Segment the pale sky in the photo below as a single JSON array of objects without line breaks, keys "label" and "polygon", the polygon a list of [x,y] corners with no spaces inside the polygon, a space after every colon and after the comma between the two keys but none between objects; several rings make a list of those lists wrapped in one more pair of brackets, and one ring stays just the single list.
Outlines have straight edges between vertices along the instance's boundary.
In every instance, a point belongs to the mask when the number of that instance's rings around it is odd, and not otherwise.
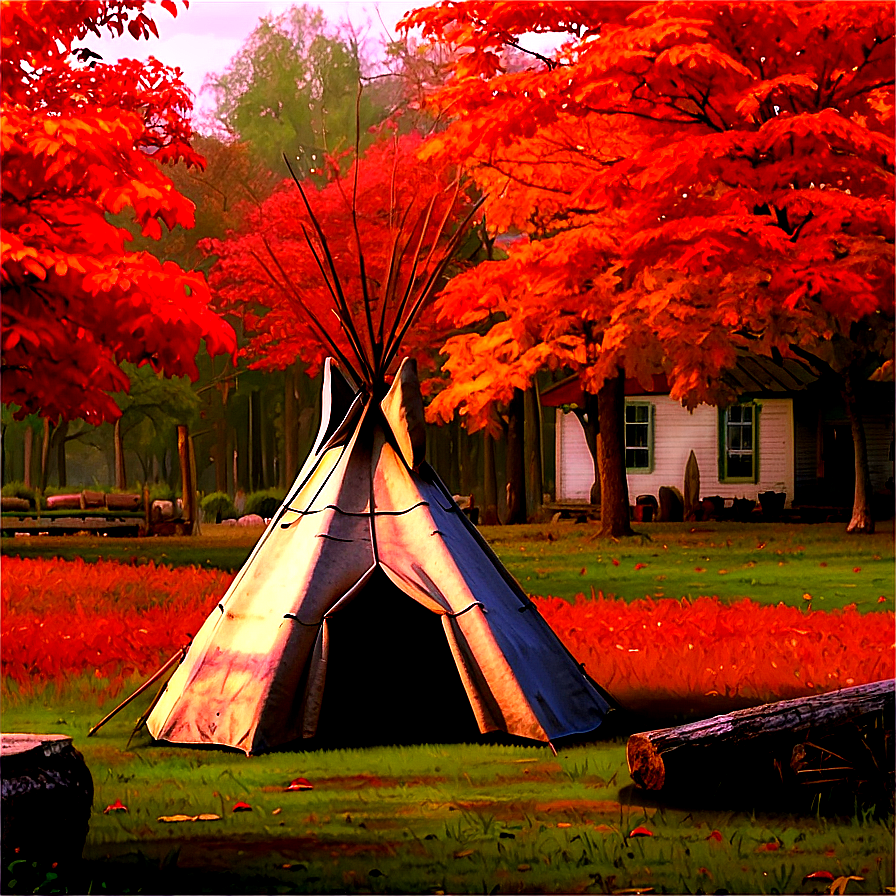
[{"label": "pale sky", "polygon": [[277,15],[294,5],[306,5],[322,10],[327,20],[334,25],[349,19],[360,35],[367,33],[370,53],[376,56],[379,44],[395,34],[395,25],[407,10],[427,4],[413,0],[326,0],[304,4],[282,0],[193,0],[185,11],[178,1],[178,16],[174,18],[158,5],[145,10],[155,19],[160,38],[136,41],[127,34],[119,38],[87,39],[84,43],[100,54],[107,63],[123,57],[145,60],[150,54],[165,63],[182,69],[184,82],[195,92],[195,111],[200,113],[211,99],[200,92],[206,75],[223,71],[262,17],[271,14]]}]

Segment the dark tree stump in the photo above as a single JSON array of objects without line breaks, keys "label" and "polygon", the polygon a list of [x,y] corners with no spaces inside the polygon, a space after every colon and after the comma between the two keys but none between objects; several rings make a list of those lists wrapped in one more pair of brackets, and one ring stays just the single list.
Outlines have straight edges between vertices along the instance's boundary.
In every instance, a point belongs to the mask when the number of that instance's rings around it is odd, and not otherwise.
[{"label": "dark tree stump", "polygon": [[781,517],[786,499],[786,493],[780,492],[767,491],[759,493],[759,501],[762,509],[763,519],[767,521],[778,521]]},{"label": "dark tree stump", "polygon": [[677,489],[671,487],[661,486],[658,492],[659,506],[658,521],[663,522],[681,522],[684,518],[684,509],[683,500]]},{"label": "dark tree stump", "polygon": [[87,835],[94,791],[92,777],[81,754],[73,747],[71,737],[60,735],[4,734],[0,736],[0,772],[2,776],[2,803],[0,815],[2,828],[3,877],[7,877],[9,865],[18,857],[49,866],[56,862],[62,869],[79,863]]},{"label": "dark tree stump", "polygon": [[806,748],[832,734],[854,734],[862,724],[873,725],[880,717],[891,718],[894,710],[894,680],[889,680],[844,689],[824,694],[767,704],[684,725],[634,734],[628,740],[627,759],[631,776],[636,785],[647,790],[681,789],[711,782],[737,779],[759,768],[782,777],[786,774],[799,772],[806,766]]}]

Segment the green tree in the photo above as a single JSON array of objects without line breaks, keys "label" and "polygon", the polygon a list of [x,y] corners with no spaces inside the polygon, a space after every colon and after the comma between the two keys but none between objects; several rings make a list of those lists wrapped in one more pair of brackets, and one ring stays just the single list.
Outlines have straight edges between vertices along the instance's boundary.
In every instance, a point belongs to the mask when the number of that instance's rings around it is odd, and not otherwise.
[{"label": "green tree", "polygon": [[367,95],[358,96],[358,85],[365,69],[357,37],[346,29],[332,29],[320,11],[296,5],[280,15],[264,17],[222,74],[211,75],[208,82],[216,101],[215,121],[224,132],[248,143],[256,154],[272,171],[285,173],[281,155],[286,154],[300,176],[323,172],[325,154],[337,154],[353,147],[356,139],[356,114],[359,114],[361,143],[368,144],[367,130],[385,117],[385,112]]},{"label": "green tree", "polygon": [[199,416],[200,399],[186,378],[162,378],[145,366],[137,368],[129,365],[124,369],[131,381],[130,392],[114,395],[122,414],[115,424],[116,484],[117,488],[127,488],[128,478],[124,465],[124,439],[128,439],[128,448],[137,458],[141,466],[141,478],[145,481],[155,480],[158,474],[170,484],[173,470],[167,459],[176,453],[176,426],[180,424],[194,425]]}]

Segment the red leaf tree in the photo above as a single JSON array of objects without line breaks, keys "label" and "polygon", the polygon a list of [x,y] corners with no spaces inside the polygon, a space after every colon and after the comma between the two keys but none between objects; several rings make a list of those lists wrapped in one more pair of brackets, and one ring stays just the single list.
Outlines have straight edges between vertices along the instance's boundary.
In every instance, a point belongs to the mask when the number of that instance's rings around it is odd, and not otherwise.
[{"label": "red leaf tree", "polygon": [[[90,34],[129,32],[135,39],[158,33],[154,22],[143,11],[147,0],[75,0],[66,3],[38,2],[2,4],[2,58],[0,64],[2,131],[2,401],[17,406],[21,415],[38,412],[48,418],[82,418],[95,423],[117,418],[119,411],[109,394],[128,387],[119,362],[148,363],[164,374],[198,376],[194,359],[204,339],[211,354],[235,350],[233,330],[208,308],[208,289],[203,277],[143,252],[127,251],[128,231],[109,222],[108,216],[130,208],[143,234],[158,237],[162,227],[193,226],[193,206],[173,188],[158,163],[203,164],[190,147],[190,94],[177,73],[154,59],[104,64],[81,43]],[[176,5],[169,0],[161,5],[176,15]]]},{"label": "red leaf tree", "polygon": [[245,350],[256,369],[283,369],[302,358],[312,375],[328,355],[335,355],[367,380],[366,366],[383,373],[393,370],[401,359],[394,351],[387,357],[390,344],[417,358],[422,369],[433,369],[433,358],[446,335],[429,302],[413,307],[429,281],[438,282],[445,267],[444,249],[459,236],[459,227],[474,205],[445,165],[416,159],[422,138],[415,134],[400,136],[388,133],[342,174],[337,160],[329,160],[329,181],[307,180],[300,185],[288,180],[246,217],[243,227],[224,240],[208,240],[207,250],[219,257],[209,276],[217,308],[238,315],[250,339]]},{"label": "red leaf tree", "polygon": [[[484,407],[506,379],[480,374],[490,353],[522,379],[539,367],[539,353],[581,372],[587,390],[598,392],[627,373],[642,376],[658,365],[668,373],[673,395],[691,406],[703,400],[732,401],[719,384],[719,373],[734,362],[736,348],[807,360],[839,390],[853,422],[858,483],[850,531],[872,530],[863,428],[854,396],[870,371],[893,358],[893,6],[886,3],[449,3],[417,11],[406,19],[430,37],[461,49],[452,80],[433,100],[456,119],[440,142],[444,155],[473,164],[475,178],[490,192],[489,217],[498,227],[515,227],[540,241],[523,245],[507,259],[452,283],[446,308],[450,315],[493,317],[500,330],[449,345],[456,384],[442,396],[443,407]],[[559,31],[569,38],[551,58],[536,54],[526,71],[506,71],[504,51],[532,31]],[[620,476],[619,461],[610,456],[606,475]],[[601,410],[601,431],[613,424]]]}]

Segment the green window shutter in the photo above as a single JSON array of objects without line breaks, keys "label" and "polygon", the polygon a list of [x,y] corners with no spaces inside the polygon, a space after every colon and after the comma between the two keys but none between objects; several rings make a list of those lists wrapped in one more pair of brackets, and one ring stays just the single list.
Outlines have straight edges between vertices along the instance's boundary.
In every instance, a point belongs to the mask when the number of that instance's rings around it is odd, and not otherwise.
[{"label": "green window shutter", "polygon": [[718,482],[724,482],[726,477],[726,467],[725,463],[726,443],[727,409],[720,408],[718,412]]},{"label": "green window shutter", "polygon": [[651,402],[650,407],[649,445],[649,466],[647,472],[652,473],[655,467],[655,441],[656,419],[656,405]]},{"label": "green window shutter", "polygon": [[762,407],[762,402],[755,402],[753,405],[754,409],[753,442],[753,483],[758,483],[759,479],[760,451],[760,441],[759,437],[760,423],[760,418]]}]

